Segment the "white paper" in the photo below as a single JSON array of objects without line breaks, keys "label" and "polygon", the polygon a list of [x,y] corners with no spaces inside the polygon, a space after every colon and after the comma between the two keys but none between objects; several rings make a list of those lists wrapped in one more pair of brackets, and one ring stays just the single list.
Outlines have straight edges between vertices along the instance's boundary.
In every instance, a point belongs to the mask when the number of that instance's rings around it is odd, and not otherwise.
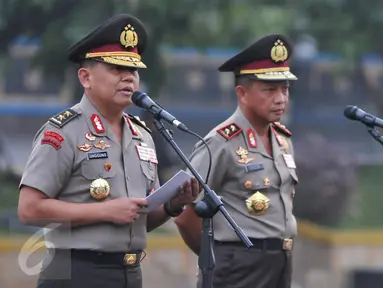
[{"label": "white paper", "polygon": [[148,207],[142,209],[140,212],[147,213],[156,209],[163,204],[167,202],[177,194],[179,187],[183,185],[187,180],[191,180],[192,176],[186,172],[181,170],[170,179],[163,185],[147,197],[146,198],[148,202]]}]

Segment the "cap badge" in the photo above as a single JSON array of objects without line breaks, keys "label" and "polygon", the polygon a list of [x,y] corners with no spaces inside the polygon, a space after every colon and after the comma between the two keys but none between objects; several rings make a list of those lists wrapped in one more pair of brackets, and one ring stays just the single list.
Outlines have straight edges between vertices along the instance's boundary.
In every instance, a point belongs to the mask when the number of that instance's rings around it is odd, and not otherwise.
[{"label": "cap badge", "polygon": [[128,24],[121,33],[120,36],[120,43],[126,48],[130,47],[134,48],[138,43],[138,36],[136,32],[133,27],[129,24]]},{"label": "cap badge", "polygon": [[286,48],[281,40],[277,40],[271,50],[271,57],[274,62],[284,62],[288,57],[288,53],[287,48]]}]

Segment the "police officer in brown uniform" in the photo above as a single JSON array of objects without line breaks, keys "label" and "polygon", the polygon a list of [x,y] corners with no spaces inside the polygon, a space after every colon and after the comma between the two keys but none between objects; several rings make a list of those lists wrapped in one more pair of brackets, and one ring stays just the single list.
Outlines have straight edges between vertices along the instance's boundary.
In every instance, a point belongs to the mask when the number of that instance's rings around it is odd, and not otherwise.
[{"label": "police officer in brown uniform", "polygon": [[183,211],[183,206],[195,200],[200,189],[196,180],[188,181],[181,187],[179,193],[167,203],[156,210],[146,213],[141,209],[147,205],[146,195],[159,187],[155,147],[149,131],[139,119],[123,112],[131,103],[131,94],[139,88],[139,69],[147,68],[140,57],[147,43],[147,35],[143,24],[137,18],[123,13],[108,20],[69,49],[69,60],[79,64],[78,77],[85,93],[79,103],[49,119],[36,134],[33,143],[33,148],[20,183],[19,216],[24,223],[46,227],[47,223],[60,223],[45,236],[49,254],[44,261],[37,286],[42,287],[94,288],[99,287],[138,288],[142,287],[140,263],[145,255],[144,250],[147,243],[147,233]]},{"label": "police officer in brown uniform", "polygon": [[[235,90],[238,100],[238,106],[233,115],[209,132],[205,139],[209,146],[212,154],[212,165],[207,184],[220,196],[227,210],[253,243],[254,247],[247,249],[229,225],[221,213],[217,213],[213,219],[216,264],[213,273],[213,288],[286,288],[291,286],[291,256],[294,238],[297,233],[297,226],[293,211],[294,188],[298,181],[291,138],[291,132],[278,122],[287,108],[289,96],[289,81],[298,79],[291,73],[287,62],[292,52],[292,46],[284,35],[269,35],[256,42],[226,62],[218,70],[222,72],[235,72]],[[189,205],[186,210],[175,221],[186,244],[198,255],[200,248],[201,221]],[[194,148],[190,161],[203,177],[207,175],[209,156],[206,148],[200,141]],[[198,284],[201,285],[201,272]]]}]

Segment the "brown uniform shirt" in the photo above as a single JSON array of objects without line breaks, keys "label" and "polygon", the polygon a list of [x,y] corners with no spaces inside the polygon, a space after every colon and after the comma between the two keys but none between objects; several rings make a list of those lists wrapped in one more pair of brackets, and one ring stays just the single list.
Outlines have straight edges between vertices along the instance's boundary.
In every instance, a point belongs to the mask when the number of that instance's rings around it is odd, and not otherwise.
[{"label": "brown uniform shirt", "polygon": [[[80,103],[53,117],[38,131],[33,142],[33,148],[23,174],[20,185],[27,185],[43,192],[49,197],[64,201],[78,203],[93,203],[127,197],[142,198],[147,196],[151,189],[159,187],[155,147],[150,134],[143,124],[132,116],[124,114],[122,143],[119,142],[102,116],[88,98],[84,95]],[[143,249],[146,245],[146,215],[141,215],[133,224],[125,225],[115,225],[111,223],[102,223],[91,225],[68,228],[58,228],[54,229],[46,235],[46,240],[50,242],[57,248],[67,248],[90,249],[105,251],[125,251]],[[100,178],[106,180],[110,186],[110,192],[106,199],[100,200],[94,199],[90,193],[90,186],[93,181]]]},{"label": "brown uniform shirt", "polygon": [[[212,165],[208,180],[209,187],[221,196],[226,209],[248,237],[253,238],[288,238],[296,236],[297,230],[296,220],[293,214],[293,201],[295,186],[298,182],[294,160],[294,153],[289,131],[279,124],[270,124],[270,128],[273,156],[267,153],[260,139],[252,126],[238,107],[234,114],[221,124],[209,132],[205,138],[210,148],[212,155]],[[222,214],[218,212],[213,219],[215,241],[240,241],[238,237]],[[209,155],[205,146],[200,142],[194,148],[191,158],[191,162],[205,181],[209,162]],[[245,201],[257,192],[268,198],[269,204],[268,208],[262,215],[254,215],[249,212]],[[236,152],[248,152],[242,159]]]}]

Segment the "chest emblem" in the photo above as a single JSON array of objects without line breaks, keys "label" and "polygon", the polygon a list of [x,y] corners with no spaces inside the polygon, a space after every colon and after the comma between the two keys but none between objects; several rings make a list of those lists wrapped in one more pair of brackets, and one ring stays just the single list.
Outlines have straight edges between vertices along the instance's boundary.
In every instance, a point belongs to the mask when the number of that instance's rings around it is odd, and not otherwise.
[{"label": "chest emblem", "polygon": [[103,150],[110,147],[110,144],[105,143],[105,141],[101,140],[98,142],[100,143],[94,144],[94,147],[98,149]]},{"label": "chest emblem", "polygon": [[258,191],[246,200],[246,205],[249,213],[256,216],[265,214],[267,211],[269,207],[269,199],[264,195]]},{"label": "chest emblem", "polygon": [[242,147],[240,146],[236,152],[236,154],[241,158],[237,161],[242,164],[247,164],[253,161],[255,159],[253,158],[248,158],[248,151]]},{"label": "chest emblem", "polygon": [[87,152],[91,150],[92,149],[92,145],[88,144],[83,144],[79,146],[78,147],[78,148],[80,151]]},{"label": "chest emblem", "polygon": [[87,140],[91,141],[95,141],[96,139],[96,138],[92,133],[88,132],[85,137],[86,137]]},{"label": "chest emblem", "polygon": [[90,186],[90,193],[93,198],[97,200],[102,200],[106,198],[109,195],[110,191],[110,186],[108,182],[104,179],[100,178],[93,181]]}]

